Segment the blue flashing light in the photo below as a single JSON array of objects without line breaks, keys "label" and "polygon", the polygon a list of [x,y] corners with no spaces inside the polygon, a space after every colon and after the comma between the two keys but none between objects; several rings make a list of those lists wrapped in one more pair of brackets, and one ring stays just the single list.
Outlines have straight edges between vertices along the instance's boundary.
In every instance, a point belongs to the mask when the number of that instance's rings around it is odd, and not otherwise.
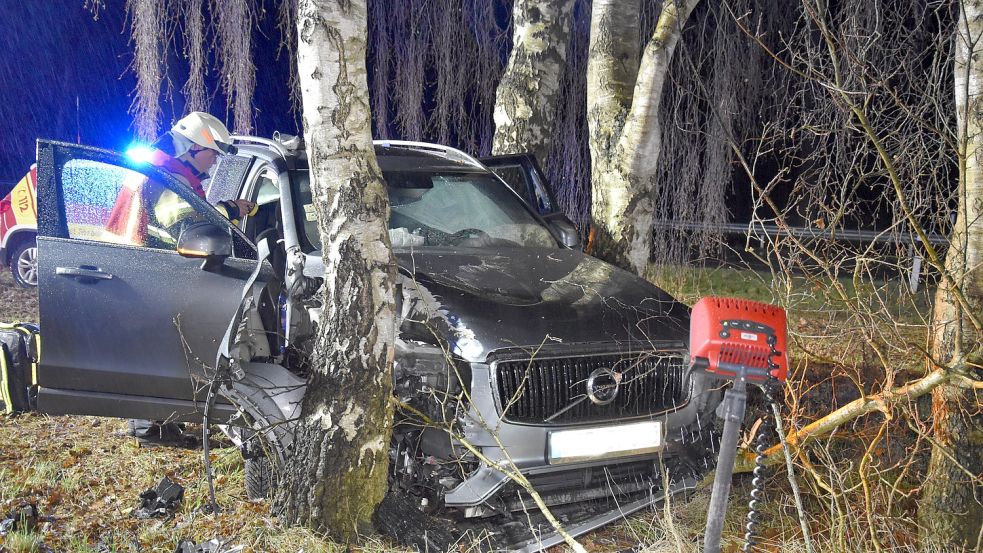
[{"label": "blue flashing light", "polygon": [[137,163],[148,163],[153,155],[153,148],[144,144],[134,144],[127,148],[125,153],[128,158]]}]

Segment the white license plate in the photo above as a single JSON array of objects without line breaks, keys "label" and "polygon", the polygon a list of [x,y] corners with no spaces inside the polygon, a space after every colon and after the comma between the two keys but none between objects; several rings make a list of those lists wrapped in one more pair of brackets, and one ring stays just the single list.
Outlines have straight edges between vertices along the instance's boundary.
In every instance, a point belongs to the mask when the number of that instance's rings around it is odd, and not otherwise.
[{"label": "white license plate", "polygon": [[548,456],[551,464],[570,463],[598,459],[639,455],[659,451],[663,445],[662,421],[645,421],[636,423],[613,426],[554,431],[549,434]]}]

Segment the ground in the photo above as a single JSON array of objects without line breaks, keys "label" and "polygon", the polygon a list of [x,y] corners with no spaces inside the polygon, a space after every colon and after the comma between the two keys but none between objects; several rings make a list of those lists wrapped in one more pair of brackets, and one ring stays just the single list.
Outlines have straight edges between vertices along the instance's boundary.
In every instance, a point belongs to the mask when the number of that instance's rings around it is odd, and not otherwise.
[{"label": "ground", "polygon": [[[243,465],[237,450],[220,443],[213,453],[221,514],[201,513],[207,495],[201,450],[166,447],[144,448],[126,434],[126,421],[88,417],[53,417],[31,414],[14,417],[0,416],[0,517],[23,503],[36,503],[43,520],[34,533],[14,533],[0,538],[0,553],[36,551],[106,552],[111,551],[173,551],[180,539],[201,541],[219,537],[245,547],[245,551],[347,551],[345,546],[321,539],[302,529],[281,529],[266,502],[249,502],[242,487]],[[819,551],[874,551],[868,535],[870,517],[865,516],[856,465],[876,432],[878,424],[855,424],[817,445],[810,456],[801,459],[797,472],[806,496],[809,524]],[[644,551],[696,552],[703,529],[709,496],[707,480],[693,495],[673,499],[668,509],[644,511],[580,539],[589,551],[623,551],[637,546]],[[835,358],[843,365],[852,365],[862,377],[866,353],[844,349],[843,341],[823,340],[803,347],[815,349],[810,355],[797,354],[793,374],[799,388],[798,415],[806,421],[833,405],[859,397],[848,377],[826,378],[841,365],[816,361],[823,358]],[[883,461],[884,470],[873,471],[877,481],[893,486],[890,494],[875,486],[869,500],[878,512],[875,520],[881,542],[893,551],[916,551],[910,495],[913,489],[890,461],[910,452],[903,434],[894,432],[891,439],[870,451]],[[773,470],[763,510],[764,551],[800,551],[804,549],[783,469]],[[707,292],[768,300],[771,292],[761,275],[705,271],[661,284],[689,302]],[[137,520],[131,513],[139,504],[139,493],[155,484],[165,474],[186,487],[185,499],[179,511],[169,519]],[[8,273],[0,274],[0,321],[37,320],[37,293],[15,287]],[[725,532],[725,551],[737,551],[751,478],[747,474],[735,478]],[[790,319],[790,328],[800,336],[842,334],[829,319],[814,316],[824,309],[806,301]],[[367,537],[356,551],[400,551],[378,538]],[[752,405],[746,429],[760,412]],[[827,495],[823,486],[831,487],[835,494]]]}]

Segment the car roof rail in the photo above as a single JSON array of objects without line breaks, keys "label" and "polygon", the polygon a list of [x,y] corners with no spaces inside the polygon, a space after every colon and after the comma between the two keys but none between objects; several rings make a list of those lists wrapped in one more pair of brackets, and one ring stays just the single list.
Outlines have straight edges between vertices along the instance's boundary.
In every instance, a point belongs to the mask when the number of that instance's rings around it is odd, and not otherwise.
[{"label": "car roof rail", "polygon": [[[410,141],[388,140],[374,140],[374,145],[389,148],[397,148],[422,151],[439,154],[448,159],[485,169],[484,165],[477,159],[462,151],[451,147],[429,143]],[[283,157],[287,157],[290,152],[302,147],[303,141],[295,136],[276,133],[273,139],[254,136],[240,135],[232,135],[233,142],[241,144],[253,144],[269,147]]]},{"label": "car roof rail", "polygon": [[275,140],[261,137],[241,135],[232,135],[233,142],[241,144],[251,144],[262,145],[271,148],[284,158],[288,155],[288,151],[284,144]]},{"label": "car roof rail", "polygon": [[462,162],[485,170],[485,166],[479,160],[460,150],[450,147],[429,143],[409,141],[389,140],[377,140],[373,142],[377,146],[418,150],[440,154],[449,159]]}]

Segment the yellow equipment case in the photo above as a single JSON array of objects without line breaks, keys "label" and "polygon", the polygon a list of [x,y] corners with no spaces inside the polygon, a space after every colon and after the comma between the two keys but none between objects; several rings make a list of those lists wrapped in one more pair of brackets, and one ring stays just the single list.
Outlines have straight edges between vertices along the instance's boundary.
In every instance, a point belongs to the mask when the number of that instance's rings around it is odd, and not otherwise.
[{"label": "yellow equipment case", "polygon": [[0,412],[11,414],[31,410],[35,402],[37,378],[37,365],[40,354],[40,334],[38,325],[30,323],[0,323]]}]

